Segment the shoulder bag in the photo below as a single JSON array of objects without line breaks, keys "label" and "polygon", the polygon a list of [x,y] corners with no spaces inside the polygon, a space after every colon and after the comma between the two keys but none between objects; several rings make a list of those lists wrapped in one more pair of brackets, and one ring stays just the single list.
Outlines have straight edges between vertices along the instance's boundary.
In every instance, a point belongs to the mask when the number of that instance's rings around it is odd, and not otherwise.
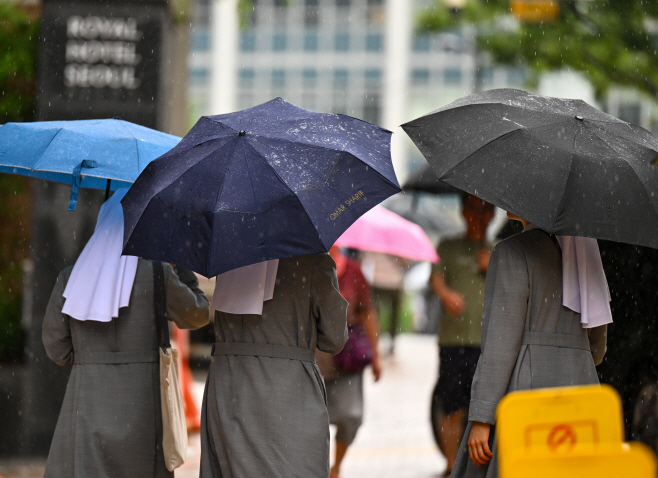
[{"label": "shoulder bag", "polygon": [[168,470],[172,471],[180,466],[186,461],[188,442],[186,423],[178,375],[178,351],[171,348],[169,330],[166,315],[166,287],[162,262],[153,261],[154,285],[154,305],[159,343],[160,363],[160,388],[163,436],[163,449],[165,464]]}]

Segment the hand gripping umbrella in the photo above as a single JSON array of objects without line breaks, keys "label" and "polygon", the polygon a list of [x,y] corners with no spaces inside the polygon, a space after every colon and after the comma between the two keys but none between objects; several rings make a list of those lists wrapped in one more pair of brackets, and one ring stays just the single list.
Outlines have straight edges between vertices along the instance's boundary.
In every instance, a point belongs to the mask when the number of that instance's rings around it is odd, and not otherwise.
[{"label": "hand gripping umbrella", "polygon": [[0,127],[0,172],[18,174],[72,185],[69,210],[75,210],[79,188],[88,188],[112,190],[123,187],[129,187],[148,163],[169,150],[179,142],[180,138],[128,122],[116,119],[59,121],[24,123],[8,123]]},{"label": "hand gripping umbrella", "polygon": [[365,122],[342,115],[316,113],[302,109],[278,98],[264,104],[234,113],[201,118],[179,145],[147,166],[123,200],[124,216],[124,253],[175,263],[208,277],[257,262],[328,250],[337,238],[361,215],[384,199],[400,191],[390,157],[390,132]]},{"label": "hand gripping umbrella", "polygon": [[627,123],[604,113],[582,101],[538,96],[520,90],[500,89],[467,96],[402,126],[428,161],[440,180],[488,201],[527,220],[550,233],[591,237],[658,248],[658,169],[650,163],[658,156],[658,140],[641,127]]}]

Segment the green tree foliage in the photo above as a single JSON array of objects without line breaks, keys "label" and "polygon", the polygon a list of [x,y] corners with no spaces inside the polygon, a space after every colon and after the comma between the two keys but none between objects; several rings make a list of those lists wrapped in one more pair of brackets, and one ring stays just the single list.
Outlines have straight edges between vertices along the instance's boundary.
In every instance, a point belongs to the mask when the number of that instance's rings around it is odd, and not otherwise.
[{"label": "green tree foliage", "polygon": [[449,8],[443,0],[435,0],[435,4],[419,14],[417,27],[422,32],[431,32],[451,29],[465,23],[476,24],[478,32],[477,43],[482,50],[490,52],[495,63],[507,65],[527,65],[537,75],[543,72],[568,68],[584,73],[593,85],[598,96],[602,97],[613,84],[636,89],[658,98],[658,73],[656,51],[658,47],[658,3],[654,0],[559,0],[560,13],[556,20],[544,23],[518,22],[510,13],[510,0],[466,0],[464,6],[458,10]]},{"label": "green tree foliage", "polygon": [[[0,174],[0,362],[14,361],[19,360],[22,354],[21,308],[22,300],[22,260],[29,256],[30,208],[30,183],[27,178],[6,174]],[[0,123],[12,121],[29,121],[34,119],[35,95],[35,81],[38,25],[36,21],[26,12],[17,7],[15,3],[0,1],[0,85]]]},{"label": "green tree foliage", "polygon": [[18,8],[12,2],[0,1],[0,64],[0,123],[11,121],[28,121],[33,118],[35,102],[36,63],[38,24],[25,12]]}]

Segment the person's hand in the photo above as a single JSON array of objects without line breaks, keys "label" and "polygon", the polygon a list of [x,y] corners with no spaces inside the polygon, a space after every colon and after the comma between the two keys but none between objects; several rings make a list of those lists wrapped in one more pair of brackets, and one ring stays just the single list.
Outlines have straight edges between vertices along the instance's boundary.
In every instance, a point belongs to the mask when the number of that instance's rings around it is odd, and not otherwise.
[{"label": "person's hand", "polygon": [[378,355],[375,355],[372,362],[372,371],[374,378],[375,382],[379,381],[381,374],[381,366]]},{"label": "person's hand", "polygon": [[463,314],[465,305],[464,298],[461,294],[453,290],[449,290],[451,291],[446,291],[443,295],[443,304],[445,309],[450,315],[459,316]]},{"label": "person's hand", "polygon": [[485,248],[481,248],[477,253],[477,262],[479,271],[486,274],[491,255],[491,252]]},{"label": "person's hand", "polygon": [[473,422],[472,427],[468,441],[468,447],[470,459],[478,466],[486,464],[490,461],[493,455],[488,444],[490,433],[491,425],[487,423],[477,422]]}]

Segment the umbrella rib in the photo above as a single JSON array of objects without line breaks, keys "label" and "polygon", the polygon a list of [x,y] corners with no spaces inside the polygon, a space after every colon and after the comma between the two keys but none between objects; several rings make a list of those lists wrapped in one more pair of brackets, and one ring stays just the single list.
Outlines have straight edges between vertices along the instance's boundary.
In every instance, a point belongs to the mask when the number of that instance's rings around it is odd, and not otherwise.
[{"label": "umbrella rib", "polygon": [[[266,161],[267,164],[271,169],[274,174],[285,187],[289,190],[292,195],[296,197],[310,222],[313,226],[316,231],[318,231],[318,226],[316,225],[301,199],[298,197],[296,192],[291,189],[288,185],[273,167]],[[248,145],[257,152],[259,152],[252,147],[254,146]],[[339,161],[335,161],[334,168],[336,163]],[[253,189],[253,183],[252,185],[252,191]],[[323,242],[320,240],[321,244]],[[250,178],[251,181],[251,175]]]},{"label": "umbrella rib", "polygon": [[[60,128],[55,135],[52,136],[48,143],[44,148],[39,156],[40,158],[45,153],[55,139],[64,129],[65,128]],[[33,164],[31,168],[28,168],[33,171],[39,171],[33,168],[35,167],[36,162],[35,160],[35,164]],[[44,171],[49,172],[51,171],[48,171],[44,170]]]},{"label": "umbrella rib", "polygon": [[137,161],[137,171],[139,175],[140,167],[140,157],[138,143],[139,140],[136,138],[123,122],[121,122],[121,125],[128,134],[133,138],[136,151]]},{"label": "umbrella rib", "polygon": [[[646,196],[647,192],[647,189],[645,184],[640,175],[634,167],[632,163],[627,160],[628,159],[623,158],[624,162],[628,165],[635,175],[640,183],[645,186],[644,191]],[[609,143],[594,130],[591,131],[611,150],[617,155],[622,156],[619,152],[614,149]],[[658,211],[653,207],[652,211],[658,220]],[[653,203],[650,197],[649,199],[649,203]],[[622,137],[621,138],[627,141],[629,141]],[[620,136],[614,135],[618,137]]]},{"label": "umbrella rib", "polygon": [[[324,149],[331,151],[335,151],[338,155],[339,154],[346,151],[340,150],[335,150],[321,146],[311,145],[306,145],[311,148]],[[264,143],[259,143],[259,145],[261,144],[266,147],[267,147],[276,152],[272,146],[268,144]],[[314,175],[319,177],[319,179],[322,179],[318,174],[308,168],[305,168],[306,171],[311,171]],[[275,168],[271,166],[268,161],[268,166],[269,166],[276,172]],[[337,161],[336,161],[332,167],[332,171],[329,173],[333,172],[333,168],[334,168]],[[277,177],[283,181],[283,180],[277,173]],[[249,145],[254,149],[256,149],[253,145]],[[295,193],[293,192],[291,188],[291,192]],[[281,138],[276,138],[279,139]],[[305,189],[300,189],[303,190]]]},{"label": "umbrella rib", "polygon": [[554,229],[556,218],[558,217],[559,211],[561,211],[565,203],[567,186],[570,178],[574,161],[575,151],[575,144],[576,140],[577,132],[574,132],[572,144],[572,148],[569,165],[564,183],[564,186],[560,198],[559,204],[554,211],[553,215],[553,219],[551,229]]},{"label": "umbrella rib", "polygon": [[[168,187],[174,182],[181,176],[188,172],[191,168],[195,167],[198,163],[208,158],[208,156],[209,156],[215,152],[216,151],[211,151],[206,154],[206,155],[202,157],[197,161],[192,164],[187,168],[183,171],[176,177],[167,183],[161,188],[156,192],[154,192],[153,196],[157,195],[158,194]],[[188,151],[190,150],[185,150]]]},{"label": "umbrella rib", "polygon": [[437,180],[444,181],[443,177],[447,174],[454,170],[458,165],[466,161],[484,148],[510,135],[519,131],[525,130],[528,128],[518,128],[496,137],[481,146],[464,158],[460,160],[441,175],[437,175]]}]

